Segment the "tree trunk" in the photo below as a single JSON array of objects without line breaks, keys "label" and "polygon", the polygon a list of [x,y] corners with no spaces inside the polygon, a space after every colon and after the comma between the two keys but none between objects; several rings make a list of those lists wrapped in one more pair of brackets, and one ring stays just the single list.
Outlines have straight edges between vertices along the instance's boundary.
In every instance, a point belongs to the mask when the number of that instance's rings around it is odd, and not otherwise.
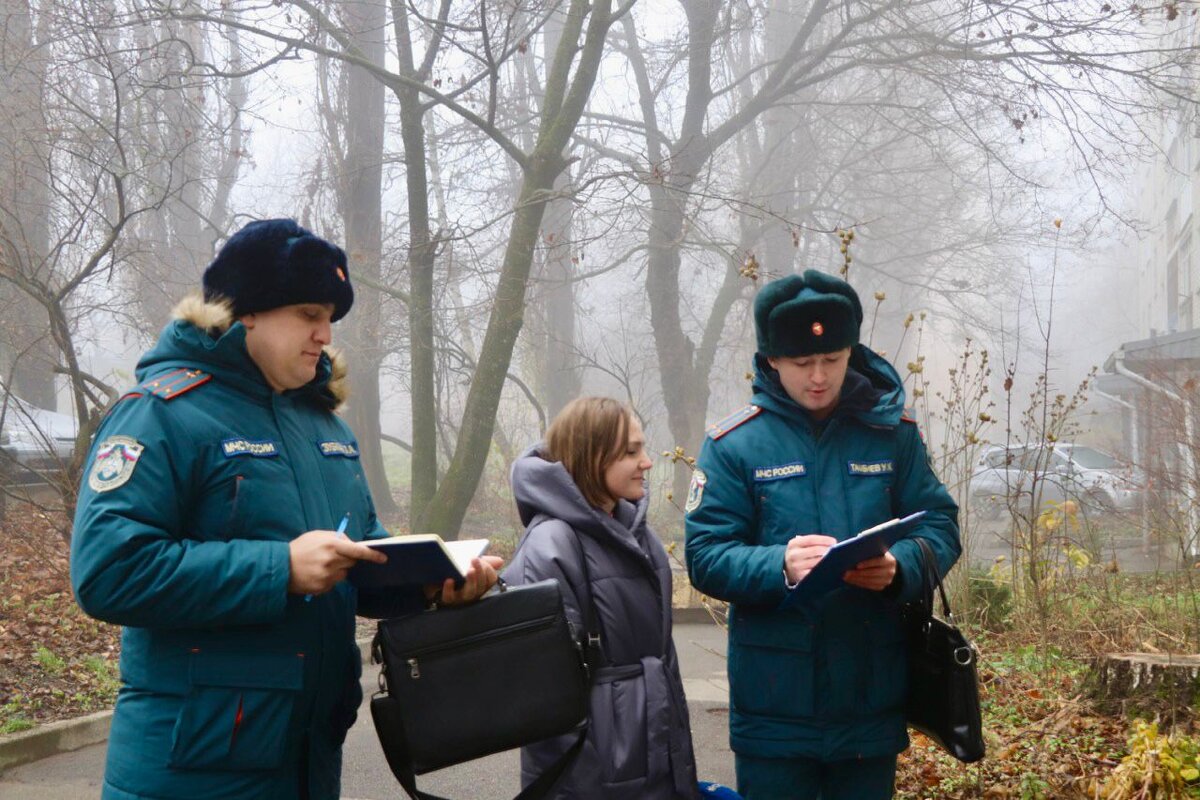
[{"label": "tree trunk", "polygon": [[[486,463],[493,436],[496,413],[515,344],[523,322],[525,297],[539,230],[554,181],[567,165],[562,155],[579,120],[596,78],[611,20],[611,0],[596,0],[590,5],[584,0],[572,0],[561,43],[551,63],[536,147],[528,159],[497,287],[493,308],[466,403],[455,451],[441,487],[413,529],[456,537]],[[584,18],[590,16],[582,47],[578,44]],[[573,78],[570,74],[577,53],[578,61]]]},{"label": "tree trunk", "polygon": [[131,127],[131,140],[154,152],[170,152],[175,156],[148,164],[148,182],[169,191],[157,213],[145,215],[132,222],[129,238],[135,243],[129,269],[120,278],[144,329],[157,332],[168,320],[170,312],[180,298],[196,288],[205,265],[210,261],[218,232],[211,227],[205,199],[211,187],[198,176],[210,174],[213,160],[221,158],[219,136],[215,147],[206,133],[211,124],[209,114],[197,103],[191,67],[194,60],[208,61],[209,49],[204,26],[192,21],[159,20],[136,25],[131,31],[138,49],[148,52],[156,47],[164,64],[154,57],[138,62],[134,84],[159,87],[144,98],[125,100],[127,110],[139,121]]},{"label": "tree trunk", "polygon": [[[581,379],[575,341],[575,283],[570,280],[573,272],[572,254],[574,205],[569,197],[557,197],[548,204],[542,228],[545,245],[541,275],[544,324],[542,341],[543,397],[547,419],[551,419],[581,391]],[[549,63],[559,46],[563,31],[563,20],[555,14],[547,22],[543,39],[543,56]],[[571,180],[569,171],[557,177],[555,191],[565,189]]]},{"label": "tree trunk", "polygon": [[1124,653],[1106,655],[1095,658],[1085,682],[1085,689],[1088,695],[1108,712],[1172,713],[1200,706],[1200,654],[1170,654]]},{"label": "tree trunk", "polygon": [[453,457],[433,502],[426,506],[424,514],[414,521],[414,531],[438,533],[447,538],[455,538],[480,479],[492,441],[496,413],[517,337],[522,327],[526,289],[545,205],[534,198],[553,186],[553,171],[558,165],[540,164],[527,178],[517,204],[517,208],[486,333],[470,388]]},{"label": "tree trunk", "polygon": [[[36,48],[32,16],[28,0],[0,0],[0,13],[7,22],[0,36],[0,70],[6,77],[0,84],[0,106],[6,110],[0,117],[0,141],[11,158],[0,165],[0,202],[6,211],[0,220],[0,238],[7,250],[0,257],[10,268],[28,274],[44,274],[49,238],[49,174],[44,142],[47,128],[42,112],[46,73],[46,55]],[[11,374],[11,389],[23,399],[45,408],[55,408],[54,368],[58,362],[47,316],[40,305],[32,303],[13,287],[5,287],[4,374]]]},{"label": "tree trunk", "polygon": [[[772,214],[763,221],[757,259],[772,279],[792,273],[795,250],[791,234],[783,220],[794,218],[798,199],[796,189],[798,178],[804,175],[804,164],[797,156],[796,131],[801,118],[808,112],[808,106],[798,103],[789,103],[763,111],[763,144],[757,158],[751,162],[751,174],[743,184],[751,187]],[[764,32],[767,63],[777,63],[784,57],[803,17],[803,10],[794,9],[795,0],[772,0]]]},{"label": "tree trunk", "polygon": [[[385,123],[385,87],[361,67],[348,65],[346,142],[343,205],[349,263],[354,271],[376,284],[380,280],[382,240],[381,225],[383,140]],[[346,338],[351,394],[347,419],[358,436],[363,466],[378,514],[392,518],[398,511],[384,471],[380,419],[380,367],[385,354],[380,346],[381,294],[360,282],[355,291],[355,304]],[[355,37],[364,56],[380,66],[385,62],[384,32],[387,12],[381,3],[354,1],[339,6],[348,31]]]},{"label": "tree trunk", "polygon": [[[664,173],[661,185],[652,186],[646,288],[668,422],[674,446],[682,447],[694,455],[700,444],[710,392],[707,375],[697,371],[696,347],[682,327],[680,312],[680,284],[681,246],[686,234],[686,205],[689,191],[712,154],[712,145],[704,134],[704,123],[711,98],[711,61],[719,3],[708,1],[681,4],[688,18],[688,85],[680,136],[664,162],[653,165]],[[639,89],[648,130],[657,132],[648,77],[639,75]],[[672,479],[672,496],[685,498],[691,471],[685,463],[676,462]],[[647,142],[653,157],[659,150],[657,142]],[[634,67],[645,73],[640,57]]]},{"label": "tree trunk", "polygon": [[[542,278],[545,310],[544,366],[545,372],[545,404],[548,417],[552,418],[569,402],[579,394],[581,385],[575,339],[575,306],[574,283],[570,279],[572,275],[572,237],[573,207],[570,200],[558,198],[549,205],[543,229],[547,237],[553,237],[546,247]],[[567,179],[561,175],[557,185],[566,185]]]},{"label": "tree trunk", "polygon": [[[410,527],[416,532],[418,520],[422,519],[438,488],[437,467],[437,409],[435,392],[433,302],[435,244],[430,229],[426,148],[421,95],[413,87],[406,85],[395,90],[400,106],[401,135],[404,149],[410,238],[408,256],[410,279],[410,297],[408,305],[411,373],[410,385],[412,432]],[[416,77],[416,71],[406,2],[393,1],[392,9],[399,59],[399,70],[402,75]]]},{"label": "tree trunk", "polygon": [[[669,430],[672,438],[668,450],[677,445],[694,455],[700,443],[709,392],[707,379],[698,379],[695,367],[695,345],[683,330],[679,311],[680,299],[679,269],[681,260],[679,243],[684,235],[685,215],[683,205],[692,180],[681,177],[677,185],[652,192],[651,219],[646,287]],[[676,462],[672,479],[672,495],[677,498],[685,498],[691,473],[686,463]]]}]

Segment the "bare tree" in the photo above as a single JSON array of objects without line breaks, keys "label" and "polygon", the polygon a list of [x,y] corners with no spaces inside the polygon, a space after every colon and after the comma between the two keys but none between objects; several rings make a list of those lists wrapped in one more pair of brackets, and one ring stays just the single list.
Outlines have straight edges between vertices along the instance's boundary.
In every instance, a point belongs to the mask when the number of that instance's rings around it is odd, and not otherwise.
[{"label": "bare tree", "polygon": [[[607,0],[591,3],[581,0],[538,6],[534,27],[515,31],[510,8],[492,8],[485,4],[459,8],[450,0],[442,0],[433,16],[422,15],[413,5],[397,0],[389,6],[399,67],[393,72],[365,56],[352,35],[319,7],[303,0],[287,3],[282,17],[260,22],[230,21],[188,8],[160,7],[158,12],[181,19],[232,25],[288,48],[306,49],[366,70],[391,91],[398,99],[408,181],[410,252],[410,318],[413,425],[413,528],[455,536],[486,462],[501,394],[524,315],[526,290],[543,215],[557,179],[567,165],[564,153],[589,97],[605,48],[605,37],[614,18],[620,15]],[[459,434],[442,482],[437,484],[433,373],[433,259],[436,243],[429,226],[424,116],[433,106],[474,126],[488,142],[520,167],[522,177],[504,253],[494,285],[492,308],[464,408]],[[542,113],[531,149],[524,149],[497,125],[501,66],[533,37],[550,13],[564,16],[561,41],[546,69]],[[445,92],[428,79],[446,42],[474,59],[473,76]],[[430,31],[421,63],[415,57],[414,18]],[[304,12],[304,24],[291,23],[288,8]],[[482,111],[471,109],[470,92],[478,93]],[[335,46],[323,45],[326,36]]]},{"label": "bare tree", "polygon": [[[49,57],[38,45],[46,38],[46,15],[37,20],[42,29],[35,32],[33,15],[28,0],[5,0],[0,5],[0,16],[6,21],[0,33],[0,107],[6,110],[0,118],[0,145],[3,149],[0,171],[0,226],[8,246],[0,258],[6,268],[17,263],[38,263],[44,260],[49,245],[48,210],[50,191],[48,125],[43,113]],[[7,323],[3,328],[6,373],[12,371],[11,385],[17,394],[41,407],[53,407],[55,400],[53,372],[54,356],[48,317],[41,307],[23,302],[21,293],[9,284],[0,293]]]},{"label": "bare tree", "polygon": [[[156,55],[138,50],[127,30],[116,27],[113,8],[83,0],[74,5],[42,10],[36,44],[40,61],[17,64],[17,69],[33,67],[41,84],[39,107],[42,120],[33,137],[38,146],[25,149],[24,180],[38,183],[28,194],[0,195],[0,279],[46,317],[55,360],[51,372],[65,375],[78,428],[75,455],[61,484],[69,511],[82,457],[103,409],[115,399],[116,391],[101,378],[87,373],[79,356],[87,337],[107,338],[128,315],[107,281],[128,256],[124,236],[132,221],[178,195],[179,183],[162,184],[152,179],[163,162],[180,156],[179,150],[164,152],[141,138],[138,114],[155,90],[138,68]],[[22,201],[31,196],[42,198],[37,209],[46,230],[44,248],[30,247]],[[100,319],[95,331],[80,323],[91,314]]]},{"label": "bare tree", "polygon": [[[345,226],[345,244],[358,281],[354,314],[347,320],[344,338],[346,355],[350,364],[351,399],[346,416],[359,438],[363,465],[379,513],[390,518],[398,512],[384,471],[380,422],[380,370],[387,352],[381,337],[382,296],[374,287],[381,280],[382,256],[382,205],[385,122],[385,87],[362,67],[334,62],[340,68],[339,92],[331,93],[326,69],[319,70],[320,101],[339,212]],[[378,2],[346,2],[337,6],[338,17],[364,58],[382,68],[385,56],[386,7]]]},{"label": "bare tree", "polygon": [[167,320],[168,313],[181,296],[194,289],[219,240],[227,234],[232,218],[230,197],[247,154],[246,108],[249,102],[249,78],[237,28],[214,28],[187,21],[151,19],[129,25],[135,49],[147,56],[134,66],[131,80],[143,87],[131,112],[136,120],[132,133],[150,151],[176,154],[153,164],[144,176],[165,198],[158,213],[139,217],[127,233],[128,270],[121,278],[135,302],[134,311],[145,331],[156,332]]},{"label": "bare tree", "polygon": [[[757,135],[763,158],[777,166],[754,202],[797,230],[797,184],[807,190],[820,185],[820,176],[803,169],[786,190],[793,198],[777,203],[797,141],[782,131],[795,129],[784,120],[809,115],[824,124],[831,99],[853,106],[856,100],[836,87],[872,89],[882,78],[903,87],[921,87],[894,99],[893,122],[915,132],[935,122],[981,154],[991,178],[1008,175],[1034,189],[1036,175],[1020,172],[1021,164],[1008,146],[1019,146],[1032,129],[1054,127],[1083,168],[1095,176],[1096,193],[1104,203],[1102,175],[1112,148],[1137,146],[1128,132],[1154,103],[1147,95],[1183,97],[1181,76],[1194,51],[1165,45],[1155,27],[1142,25],[1151,8],[1084,7],[1067,2],[962,4],[932,0],[914,3],[891,0],[864,3],[771,1],[767,2],[681,2],[686,24],[661,57],[649,59],[634,18],[624,20],[622,44],[638,87],[638,118],[618,117],[614,127],[641,132],[643,140],[636,148],[605,143],[606,151],[625,166],[642,171],[649,207],[645,280],[669,424],[679,444],[698,442],[706,412],[714,330],[720,333],[734,297],[735,276],[724,265],[720,288],[706,299],[707,313],[698,311],[680,283],[683,255],[695,240],[697,209],[709,192],[715,156],[740,135],[763,123],[769,129]],[[722,59],[726,44],[736,47],[743,29],[763,45],[751,58]],[[807,154],[812,164],[838,163],[822,146],[831,129],[823,124],[809,140],[819,148]],[[784,261],[786,224],[777,225],[764,252]],[[915,282],[922,287],[957,288],[928,272]],[[681,465],[676,472],[677,492],[688,474]]]}]

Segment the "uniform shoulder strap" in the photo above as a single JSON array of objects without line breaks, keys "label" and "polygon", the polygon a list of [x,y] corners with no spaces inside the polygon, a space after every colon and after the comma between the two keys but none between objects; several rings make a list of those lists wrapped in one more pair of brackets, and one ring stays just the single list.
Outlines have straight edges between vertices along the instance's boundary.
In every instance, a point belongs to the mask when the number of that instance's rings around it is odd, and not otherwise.
[{"label": "uniform shoulder strap", "polygon": [[923,443],[924,439],[924,435],[920,428],[916,418],[915,412],[911,409],[907,408],[902,412],[900,419],[902,423],[910,424],[916,428],[917,434]]},{"label": "uniform shoulder strap", "polygon": [[212,378],[211,374],[198,369],[179,368],[148,379],[129,394],[150,394],[167,401],[172,400],[183,394],[209,382]]},{"label": "uniform shoulder strap", "polygon": [[708,437],[714,440],[718,440],[729,432],[762,413],[762,408],[754,404],[750,404],[711,426],[707,432]]}]

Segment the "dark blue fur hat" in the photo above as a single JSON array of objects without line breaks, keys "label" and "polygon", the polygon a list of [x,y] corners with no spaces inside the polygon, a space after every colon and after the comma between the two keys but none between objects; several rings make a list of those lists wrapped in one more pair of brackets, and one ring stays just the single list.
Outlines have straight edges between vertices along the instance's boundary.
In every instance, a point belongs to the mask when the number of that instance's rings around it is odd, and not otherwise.
[{"label": "dark blue fur hat", "polygon": [[775,280],[764,286],[755,298],[754,313],[758,352],[767,357],[793,357],[834,352],[858,344],[863,312],[857,293],[847,282],[831,275],[811,269],[800,275],[792,275]]},{"label": "dark blue fur hat", "polygon": [[288,305],[304,303],[328,303],[334,306],[332,321],[336,322],[347,314],[353,304],[353,293],[345,252],[339,247],[315,235],[291,219],[270,219],[251,222],[231,236],[205,271],[202,279],[205,300],[225,299],[232,303],[235,317]]}]

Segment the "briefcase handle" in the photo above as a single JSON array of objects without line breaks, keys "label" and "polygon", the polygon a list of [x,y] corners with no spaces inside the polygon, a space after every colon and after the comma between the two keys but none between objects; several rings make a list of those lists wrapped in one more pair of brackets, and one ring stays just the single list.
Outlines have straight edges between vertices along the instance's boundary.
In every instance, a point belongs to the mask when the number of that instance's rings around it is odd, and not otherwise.
[{"label": "briefcase handle", "polygon": [[913,538],[921,550],[923,567],[925,573],[922,591],[922,619],[928,619],[933,615],[934,607],[934,589],[935,585],[940,596],[944,618],[953,625],[953,617],[938,569],[936,560],[931,546],[925,538],[917,536]]}]

